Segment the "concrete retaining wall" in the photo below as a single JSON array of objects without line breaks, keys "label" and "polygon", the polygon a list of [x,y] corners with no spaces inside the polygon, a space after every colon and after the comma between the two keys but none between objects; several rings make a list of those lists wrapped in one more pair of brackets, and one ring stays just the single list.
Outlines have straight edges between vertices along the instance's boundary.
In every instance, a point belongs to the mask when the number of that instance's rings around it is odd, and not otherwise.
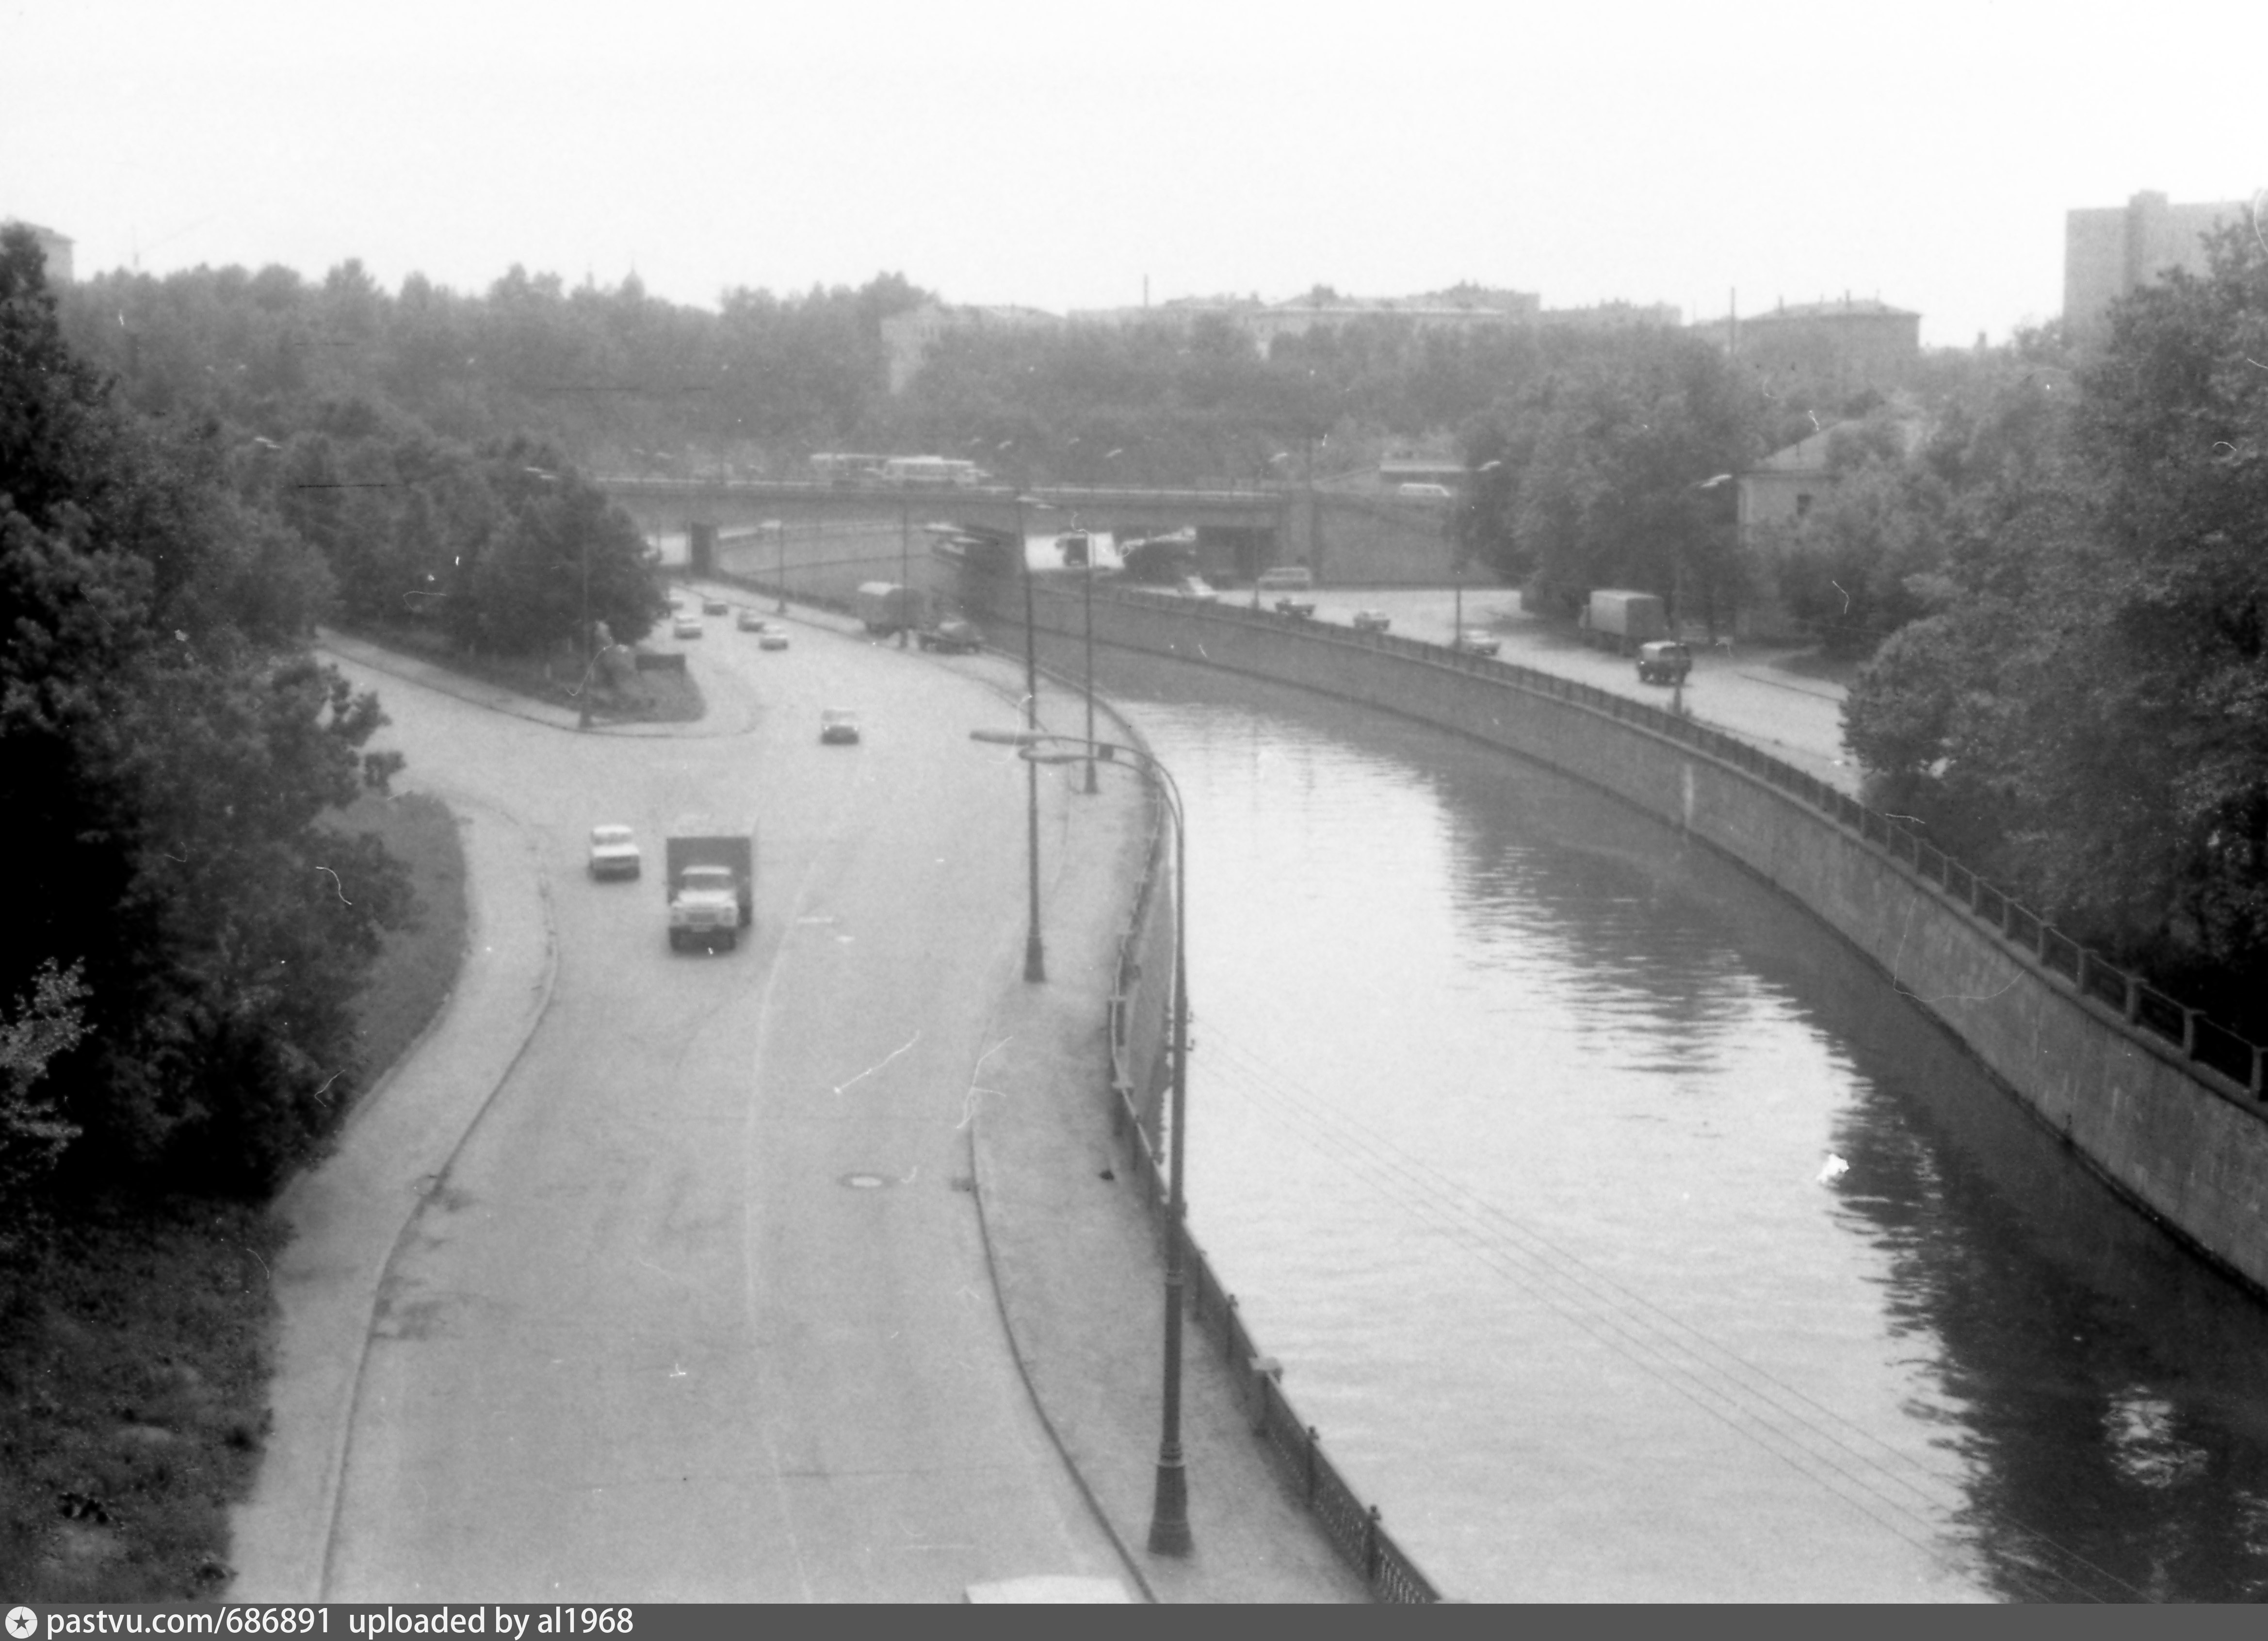
[{"label": "concrete retaining wall", "polygon": [[[2268,1113],[2248,1085],[2216,1072],[2080,989],[1971,906],[1973,886],[1949,890],[1893,852],[1891,835],[1867,835],[1815,782],[1807,792],[1775,782],[1764,754],[1668,720],[1658,710],[1524,671],[1402,640],[1375,640],[1339,629],[1132,594],[1094,600],[1097,642],[1197,662],[1329,694],[1439,725],[1552,766],[1684,828],[1797,900],[1863,952],[1902,992],[1953,1031],[1999,1080],[2124,1195],[2258,1291],[2268,1288]],[[1042,587],[1036,603],[1044,654],[1072,666],[1081,614],[1077,598]],[[1005,649],[1021,623],[1020,587],[995,585],[995,630]],[[987,602],[982,585],[969,589],[973,605]]]}]

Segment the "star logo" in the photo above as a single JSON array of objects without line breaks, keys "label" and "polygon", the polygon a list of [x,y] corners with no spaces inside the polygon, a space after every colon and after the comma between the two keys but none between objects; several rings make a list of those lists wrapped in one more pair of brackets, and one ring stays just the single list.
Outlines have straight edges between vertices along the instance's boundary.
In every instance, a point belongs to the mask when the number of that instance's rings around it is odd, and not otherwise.
[{"label": "star logo", "polygon": [[13,1641],[26,1641],[37,1632],[39,1625],[36,1614],[30,1608],[19,1605],[11,1608],[6,1615],[5,1623],[7,1636]]}]

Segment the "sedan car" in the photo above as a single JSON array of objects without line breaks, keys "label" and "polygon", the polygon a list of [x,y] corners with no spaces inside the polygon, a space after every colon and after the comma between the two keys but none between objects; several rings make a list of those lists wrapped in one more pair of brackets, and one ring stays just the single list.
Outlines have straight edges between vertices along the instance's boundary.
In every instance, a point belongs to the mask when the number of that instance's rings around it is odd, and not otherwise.
[{"label": "sedan car", "polygon": [[703,624],[701,617],[696,614],[679,613],[673,621],[673,636],[678,638],[697,638],[703,635]]},{"label": "sedan car", "polygon": [[762,633],[767,629],[765,621],[753,609],[742,608],[737,612],[735,622],[736,629],[740,631]]},{"label": "sedan car", "polygon": [[1384,633],[1390,628],[1391,619],[1386,613],[1373,608],[1355,611],[1351,618],[1351,625],[1357,631]]},{"label": "sedan car", "polygon": [[860,732],[856,712],[846,709],[831,708],[822,710],[821,744],[857,744],[860,740]]},{"label": "sedan car", "polygon": [[1500,640],[1484,629],[1467,628],[1458,632],[1452,641],[1451,647],[1457,651],[1492,657],[1498,653]]},{"label": "sedan car", "polygon": [[786,631],[777,626],[766,626],[759,635],[758,648],[763,651],[781,651],[789,647],[789,636]]},{"label": "sedan car", "polygon": [[703,597],[701,601],[701,607],[703,614],[712,615],[722,615],[730,613],[730,603],[724,599]]},{"label": "sedan car", "polygon": [[630,826],[603,823],[591,828],[587,870],[593,879],[621,878],[637,879],[641,872],[641,856]]},{"label": "sedan car", "polygon": [[1690,673],[1692,665],[1691,651],[1684,643],[1673,641],[1658,641],[1641,644],[1637,662],[1637,675],[1641,681],[1674,684],[1681,681]]}]

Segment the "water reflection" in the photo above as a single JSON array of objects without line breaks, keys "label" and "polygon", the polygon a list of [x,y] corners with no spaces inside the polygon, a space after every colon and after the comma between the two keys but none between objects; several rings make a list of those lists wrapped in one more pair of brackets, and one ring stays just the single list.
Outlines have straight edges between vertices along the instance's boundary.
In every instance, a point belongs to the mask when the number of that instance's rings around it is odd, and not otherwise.
[{"label": "water reflection", "polygon": [[1176,772],[1190,809],[1193,1003],[1192,1219],[1331,1448],[1438,1578],[1474,1598],[2243,1600],[2268,1594],[2268,1411],[2250,1382],[2268,1352],[2268,1314],[2124,1206],[1851,951],[1744,872],[1587,790],[1417,726],[1203,672],[1114,655],[1108,681]]}]

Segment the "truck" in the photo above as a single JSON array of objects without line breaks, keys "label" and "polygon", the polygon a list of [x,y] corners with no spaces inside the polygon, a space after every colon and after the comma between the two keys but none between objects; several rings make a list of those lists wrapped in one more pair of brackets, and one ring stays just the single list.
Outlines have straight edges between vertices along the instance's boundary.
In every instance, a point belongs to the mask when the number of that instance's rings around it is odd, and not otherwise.
[{"label": "truck", "polygon": [[666,836],[665,859],[670,946],[680,952],[693,946],[735,948],[740,930],[752,924],[756,843],[753,823],[735,831],[728,825],[705,817],[688,816],[675,822]]},{"label": "truck", "polygon": [[1580,623],[1584,641],[1626,657],[1634,654],[1640,644],[1670,638],[1665,606],[1660,596],[1650,592],[1617,589],[1593,590]]},{"label": "truck", "polygon": [[887,637],[902,629],[915,629],[921,624],[922,598],[917,590],[895,583],[877,581],[862,584],[856,590],[853,612],[870,634]]}]

